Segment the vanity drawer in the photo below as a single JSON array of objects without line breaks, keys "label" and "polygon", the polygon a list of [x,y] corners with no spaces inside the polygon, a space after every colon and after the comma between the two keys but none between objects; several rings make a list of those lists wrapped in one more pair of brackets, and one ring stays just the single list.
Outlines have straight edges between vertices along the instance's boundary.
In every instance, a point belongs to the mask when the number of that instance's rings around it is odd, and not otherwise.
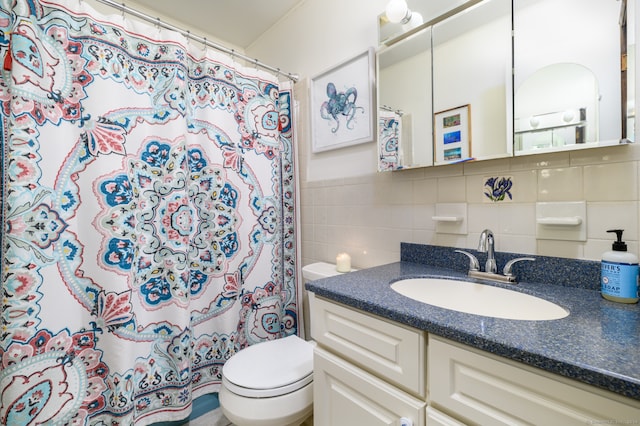
[{"label": "vanity drawer", "polygon": [[630,399],[528,366],[462,346],[446,340],[429,336],[428,362],[430,404],[471,425],[559,425],[568,426],[615,422],[623,424],[640,419],[640,401]]},{"label": "vanity drawer", "polygon": [[311,331],[312,337],[319,345],[379,377],[417,396],[424,398],[426,394],[426,333],[409,327],[381,319],[376,317],[315,296],[310,293]]},{"label": "vanity drawer", "polygon": [[416,426],[425,426],[426,402],[401,391],[395,387],[322,348],[316,347],[314,351],[314,426],[351,425],[384,426],[404,424]]}]

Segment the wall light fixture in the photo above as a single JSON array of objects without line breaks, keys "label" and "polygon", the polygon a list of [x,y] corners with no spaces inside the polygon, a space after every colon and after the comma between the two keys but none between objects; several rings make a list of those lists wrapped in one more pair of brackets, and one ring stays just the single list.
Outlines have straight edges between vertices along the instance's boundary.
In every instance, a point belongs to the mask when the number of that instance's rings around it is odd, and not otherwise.
[{"label": "wall light fixture", "polygon": [[411,19],[412,13],[407,4],[405,0],[390,0],[385,9],[386,16],[390,22],[394,23],[398,23],[407,24]]}]

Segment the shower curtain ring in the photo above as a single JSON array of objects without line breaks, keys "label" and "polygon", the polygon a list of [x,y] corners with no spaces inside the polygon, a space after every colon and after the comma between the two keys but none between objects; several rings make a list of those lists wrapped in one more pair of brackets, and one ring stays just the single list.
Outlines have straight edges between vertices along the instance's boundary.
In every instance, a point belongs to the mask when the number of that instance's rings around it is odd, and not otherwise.
[{"label": "shower curtain ring", "polygon": [[125,8],[126,6],[124,2],[121,5],[121,10],[122,18],[124,21],[125,17]]},{"label": "shower curtain ring", "polygon": [[254,58],[255,68],[257,70],[258,70],[259,64],[259,62],[257,58],[255,60]]}]

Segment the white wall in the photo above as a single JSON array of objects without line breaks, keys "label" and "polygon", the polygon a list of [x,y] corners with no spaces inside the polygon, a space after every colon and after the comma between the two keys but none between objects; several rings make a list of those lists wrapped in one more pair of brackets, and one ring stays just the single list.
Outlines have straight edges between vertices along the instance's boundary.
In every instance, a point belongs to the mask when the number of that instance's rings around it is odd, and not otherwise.
[{"label": "white wall", "polygon": [[[315,261],[332,261],[340,250],[350,252],[355,266],[366,267],[398,260],[400,241],[475,248],[481,231],[487,226],[497,234],[497,250],[578,258],[597,259],[608,249],[613,238],[605,231],[614,227],[623,227],[631,251],[638,253],[640,145],[603,148],[578,152],[541,155],[428,168],[390,173],[376,173],[376,152],[374,143],[360,145],[317,154],[311,154],[307,110],[307,79],[377,44],[376,18],[384,9],[387,0],[307,0],[246,50],[248,55],[290,71],[300,73],[302,80],[296,86],[296,97],[299,102],[297,130],[301,180],[303,263]],[[544,201],[587,201],[587,241],[582,242],[535,239],[535,203]],[[436,203],[467,202],[468,230],[466,235],[438,234],[433,219]],[[483,177],[512,175],[514,200],[508,203],[496,204],[483,202]]]}]

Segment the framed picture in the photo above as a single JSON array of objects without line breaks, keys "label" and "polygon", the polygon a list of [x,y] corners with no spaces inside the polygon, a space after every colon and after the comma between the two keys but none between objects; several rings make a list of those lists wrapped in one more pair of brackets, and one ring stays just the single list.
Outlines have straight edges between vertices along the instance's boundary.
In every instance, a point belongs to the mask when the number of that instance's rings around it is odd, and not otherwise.
[{"label": "framed picture", "polygon": [[470,105],[466,105],[439,112],[434,114],[434,164],[448,164],[470,160],[471,159],[470,110]]},{"label": "framed picture", "polygon": [[375,137],[374,129],[375,121],[374,97],[375,77],[375,57],[373,47],[368,50],[312,78],[310,86],[312,150],[315,153],[373,141]]}]

